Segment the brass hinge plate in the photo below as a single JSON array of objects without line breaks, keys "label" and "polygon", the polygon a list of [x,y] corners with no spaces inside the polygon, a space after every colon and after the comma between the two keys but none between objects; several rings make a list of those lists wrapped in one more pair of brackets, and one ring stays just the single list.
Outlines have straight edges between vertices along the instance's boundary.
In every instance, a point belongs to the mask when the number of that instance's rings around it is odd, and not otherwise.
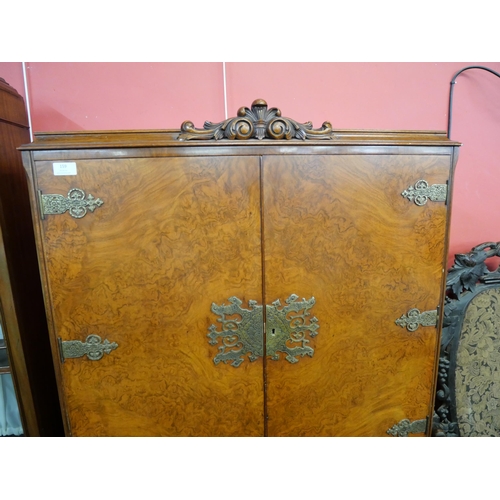
[{"label": "brass hinge plate", "polygon": [[395,437],[408,437],[409,434],[426,433],[428,424],[428,418],[417,420],[412,422],[408,419],[404,419],[399,422],[387,430],[387,434],[391,435]]},{"label": "brass hinge plate", "polygon": [[52,215],[63,214],[67,211],[74,218],[81,218],[85,216],[88,211],[93,211],[104,203],[100,198],[94,198],[92,194],[86,195],[84,191],[78,188],[74,188],[69,190],[67,197],[59,194],[43,194],[38,190],[41,216],[43,220],[46,215]]},{"label": "brass hinge plate", "polygon": [[438,313],[437,309],[435,310],[420,312],[418,309],[414,308],[409,310],[406,315],[403,315],[394,322],[402,328],[406,328],[408,331],[413,332],[417,330],[420,326],[424,327],[431,326],[437,327]]},{"label": "brass hinge plate", "polygon": [[426,181],[422,179],[417,181],[414,186],[410,186],[401,193],[403,197],[407,198],[409,201],[413,201],[416,205],[421,206],[425,205],[429,200],[435,202],[446,202],[448,193],[448,184],[435,184],[431,185]]},{"label": "brass hinge plate", "polygon": [[109,342],[106,338],[103,342],[100,336],[96,335],[89,335],[84,342],[76,340],[63,341],[59,339],[60,354],[62,363],[69,358],[79,358],[85,356],[90,360],[97,361],[101,359],[106,354],[110,354],[112,350],[115,350],[119,345],[115,342]]}]

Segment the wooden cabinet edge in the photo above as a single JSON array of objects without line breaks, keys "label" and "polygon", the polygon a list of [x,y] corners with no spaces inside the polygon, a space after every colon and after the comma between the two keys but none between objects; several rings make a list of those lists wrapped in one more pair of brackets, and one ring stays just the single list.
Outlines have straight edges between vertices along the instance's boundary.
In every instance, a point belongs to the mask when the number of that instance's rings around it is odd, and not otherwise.
[{"label": "wooden cabinet edge", "polygon": [[58,393],[64,429],[66,435],[71,435],[71,431],[66,409],[66,401],[62,381],[63,380],[60,361],[59,348],[52,315],[52,307],[46,271],[46,263],[43,255],[44,241],[42,233],[42,222],[37,189],[36,171],[34,167],[34,161],[32,157],[32,153],[28,151],[22,151],[22,159],[28,180],[28,184],[32,218],[37,250],[37,255],[40,273],[41,282],[49,333],[49,338],[53,362],[57,383]]}]

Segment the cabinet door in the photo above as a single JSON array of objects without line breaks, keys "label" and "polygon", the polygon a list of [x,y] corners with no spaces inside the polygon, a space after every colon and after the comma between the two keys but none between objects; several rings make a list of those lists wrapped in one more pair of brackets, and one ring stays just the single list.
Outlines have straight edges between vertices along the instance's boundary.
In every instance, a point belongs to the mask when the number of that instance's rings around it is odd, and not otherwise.
[{"label": "cabinet door", "polygon": [[[214,366],[215,348],[209,344],[208,332],[213,319],[211,304],[235,296],[245,301],[252,299],[262,304],[259,159],[252,157],[191,157],[184,158],[88,159],[76,160],[77,175],[54,175],[52,162],[42,161],[36,163],[37,184],[43,196],[57,194],[66,196],[71,189],[77,188],[94,197],[94,208],[82,216],[82,208],[56,215],[46,215],[41,224],[44,263],[53,334],[67,355],[58,372],[72,436],[213,436],[263,435],[263,404],[262,359],[235,368],[225,364]],[[88,355],[71,358],[77,350],[91,352],[92,361]],[[71,196],[78,198],[82,193],[73,191]]]},{"label": "cabinet door", "polygon": [[266,359],[267,386],[268,435],[273,436],[381,436],[403,419],[424,420],[430,413],[437,345],[436,327],[420,327],[412,333],[394,322],[414,307],[422,311],[435,310],[439,303],[445,250],[446,207],[444,202],[430,202],[420,207],[400,194],[422,178],[430,184],[446,184],[450,169],[450,156],[355,155],[319,156],[269,156],[264,159],[263,175],[265,303],[269,304],[279,298],[282,304],[292,293],[307,301],[313,296],[316,302],[307,312],[318,320],[314,338],[308,334],[306,346],[313,349],[315,353],[289,361],[281,354],[279,360]]}]

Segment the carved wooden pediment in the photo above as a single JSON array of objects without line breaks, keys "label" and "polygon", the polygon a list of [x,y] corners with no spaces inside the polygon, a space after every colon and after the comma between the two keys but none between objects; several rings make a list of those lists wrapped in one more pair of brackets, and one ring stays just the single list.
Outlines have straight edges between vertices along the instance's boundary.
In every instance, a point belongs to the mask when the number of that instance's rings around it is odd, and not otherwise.
[{"label": "carved wooden pediment", "polygon": [[238,110],[237,116],[219,123],[205,122],[203,129],[197,129],[191,121],[185,121],[181,126],[181,132],[178,137],[178,141],[197,140],[243,140],[258,139],[288,140],[297,139],[304,140],[333,139],[332,125],[325,121],[320,129],[313,129],[312,122],[301,123],[289,118],[282,117],[280,109],[274,108],[269,109],[265,100],[258,99],[252,103],[251,108],[242,107]]}]

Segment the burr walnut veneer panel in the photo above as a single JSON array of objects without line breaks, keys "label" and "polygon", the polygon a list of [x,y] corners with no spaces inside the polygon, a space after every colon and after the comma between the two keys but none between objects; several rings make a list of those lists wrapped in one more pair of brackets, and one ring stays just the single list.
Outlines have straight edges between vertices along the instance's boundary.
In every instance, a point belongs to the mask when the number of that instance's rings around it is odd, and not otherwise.
[{"label": "burr walnut veneer panel", "polygon": [[[423,435],[432,413],[449,220],[450,189],[458,145],[437,132],[381,132],[333,131],[327,122],[320,131],[281,118],[275,110],[268,110],[277,125],[265,129],[240,121],[251,112],[240,110],[236,124],[213,125],[200,132],[187,121],[180,131],[129,131],[38,134],[34,143],[22,148],[30,181],[32,206],[54,359],[67,434],[77,436],[351,436]],[[48,194],[64,197],[73,189],[83,190],[94,210],[53,213],[47,204]],[[109,342],[108,351],[97,361],[84,356],[59,358],[76,341],[83,342],[93,334]],[[404,315],[413,310],[428,311],[433,321],[409,325]],[[264,134],[279,135],[282,122],[299,136],[288,140],[274,139]],[[59,162],[75,163],[77,172],[56,176]],[[254,130],[259,139],[232,140],[235,129],[247,135]],[[441,186],[435,201],[424,184]],[[418,181],[428,196],[415,197]],[[264,103],[256,100],[254,112],[264,113]],[[221,310],[232,311],[224,320]],[[234,352],[243,345],[240,359]]]},{"label": "burr walnut veneer panel", "polygon": [[[230,366],[215,367],[207,339],[212,299],[236,295],[261,300],[261,259],[259,161],[255,158],[201,158],[86,160],[77,162],[79,188],[105,201],[103,207],[81,219],[64,216],[47,216],[42,224],[45,265],[55,333],[62,340],[85,339],[90,333],[118,344],[118,348],[97,363],[70,359],[61,366],[67,412],[73,435],[138,435],[153,436],[176,435],[263,435],[262,361],[241,367],[237,372]],[[38,187],[44,193],[66,193],[76,182],[72,176],[54,176],[51,162],[38,162],[37,167]]]},{"label": "burr walnut veneer panel", "polygon": [[434,379],[434,358],[438,340],[435,329],[421,328],[411,333],[397,326],[394,320],[417,304],[424,309],[434,309],[439,302],[446,224],[446,206],[442,203],[419,207],[402,197],[399,186],[412,185],[414,179],[428,179],[435,183],[446,183],[449,173],[449,160],[445,157],[420,157],[401,155],[339,155],[335,156],[277,156],[264,158],[265,297],[266,303],[291,291],[305,297],[315,296],[314,314],[320,321],[319,334],[310,342],[316,353],[292,365],[271,361],[267,361],[269,435],[347,436],[384,434],[394,423],[406,418],[417,420],[427,418]]}]

